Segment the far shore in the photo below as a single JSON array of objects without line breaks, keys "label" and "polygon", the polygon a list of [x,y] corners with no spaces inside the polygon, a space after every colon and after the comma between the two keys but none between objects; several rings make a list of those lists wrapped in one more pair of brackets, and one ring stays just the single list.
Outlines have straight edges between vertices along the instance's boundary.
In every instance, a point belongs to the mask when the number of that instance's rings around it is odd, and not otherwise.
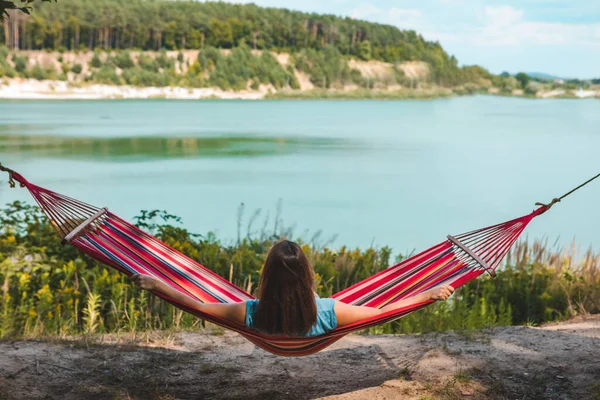
[{"label": "far shore", "polygon": [[256,90],[233,91],[216,88],[147,87],[124,86],[90,83],[77,83],[55,80],[15,79],[0,79],[0,99],[27,100],[83,100],[106,99],[176,99],[187,100],[210,99],[230,99],[251,100],[274,99],[386,99],[394,100],[409,99],[432,99],[475,94],[484,94],[517,97],[546,99],[567,98],[573,99],[600,98],[600,89],[590,90],[568,90],[564,89],[539,92],[535,95],[528,95],[517,89],[511,93],[504,93],[495,88],[471,90],[464,88],[447,89],[434,87],[430,88],[407,89],[397,86],[379,89],[346,88],[342,89],[283,90],[278,91],[271,87],[262,85]]}]

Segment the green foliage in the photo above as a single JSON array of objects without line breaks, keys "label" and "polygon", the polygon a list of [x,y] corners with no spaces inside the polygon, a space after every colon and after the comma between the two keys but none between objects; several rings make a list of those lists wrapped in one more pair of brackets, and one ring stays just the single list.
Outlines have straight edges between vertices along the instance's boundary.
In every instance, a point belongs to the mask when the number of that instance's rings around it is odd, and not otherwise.
[{"label": "green foliage", "polygon": [[[81,0],[63,0],[59,6],[37,3],[34,14],[23,33],[23,43],[27,49],[65,48],[71,50],[86,48],[158,50],[199,49],[208,45],[228,49],[245,44],[255,49],[294,53],[302,49],[320,50],[326,46],[334,46],[342,55],[392,62],[415,60],[428,61],[438,55],[445,59],[449,58],[438,43],[427,41],[413,30],[403,31],[395,27],[359,20],[280,9],[259,7],[253,4],[229,4],[225,2],[169,1],[132,1],[112,0],[95,1]],[[0,30],[0,43],[5,41],[4,32]]]},{"label": "green foliage", "polygon": [[83,311],[83,316],[84,326],[83,331],[87,334],[92,334],[96,333],[99,327],[101,314],[100,316],[101,301],[100,296],[92,292],[89,292],[87,298],[87,303]]},{"label": "green foliage", "polygon": [[12,66],[8,63],[8,59],[9,51],[7,47],[3,45],[0,45],[0,77],[5,77],[12,78],[16,76],[16,72]]},{"label": "green foliage", "polygon": [[250,80],[253,88],[257,89],[260,83],[271,84],[276,88],[289,87],[299,87],[292,69],[283,69],[281,64],[267,51],[263,51],[260,55],[254,55],[248,47],[244,45],[233,49],[229,55],[222,54],[218,49],[210,46],[200,51],[198,57],[198,63],[191,70],[191,74],[208,72],[208,83],[223,89],[245,90]]},{"label": "green foliage", "polygon": [[90,65],[95,68],[99,68],[102,67],[103,63],[98,52],[95,52],[91,60]]},{"label": "green foliage", "polygon": [[123,51],[125,52],[117,52],[117,53],[114,57],[110,58],[110,62],[117,67],[122,69],[133,68],[135,65],[134,61],[132,60],[130,55],[128,51]]},{"label": "green foliage", "polygon": [[[0,337],[29,337],[159,329],[188,329],[200,326],[197,319],[134,287],[124,275],[77,252],[74,247],[61,245],[59,237],[37,208],[17,201],[0,210]],[[513,252],[506,267],[499,270],[496,280],[485,275],[459,289],[450,301],[438,303],[391,323],[372,329],[373,333],[411,333],[452,329],[465,330],[501,325],[539,323],[566,318],[579,313],[600,312],[600,256],[590,252],[584,258],[552,252],[537,244],[532,248],[521,242]],[[272,244],[289,233],[276,216],[273,228],[265,225],[256,233],[253,227],[256,214],[250,218],[245,235],[240,231],[237,243],[223,244],[211,234],[203,236],[193,234],[181,227],[179,218],[163,211],[143,211],[136,219],[137,225],[193,259],[210,266],[216,273],[251,292],[256,289],[264,259]],[[384,269],[402,256],[394,257],[390,248],[358,250],[344,247],[334,250],[319,244],[317,235],[309,242],[299,240],[316,272],[316,291],[321,297],[328,296]]]},{"label": "green foliage", "polygon": [[207,47],[201,50],[198,55],[198,62],[200,67],[200,71],[202,71],[213,68],[215,67],[222,57],[220,51],[216,48],[211,46],[207,46]]},{"label": "green foliage", "polygon": [[347,61],[335,47],[331,46],[326,46],[323,51],[307,50],[303,50],[295,56],[295,65],[297,69],[310,75],[312,83],[319,88],[331,88],[343,85],[345,83],[362,83],[362,77],[359,71],[349,67]]},{"label": "green foliage", "polygon": [[166,69],[173,69],[175,65],[175,60],[172,58],[167,56],[166,51],[162,51],[157,55],[156,60],[157,65],[158,64],[159,68]]},{"label": "green foliage", "polygon": [[80,74],[82,71],[82,65],[77,63],[71,67],[71,71],[75,74]]},{"label": "green foliage", "polygon": [[358,53],[358,57],[362,59],[367,61],[371,59],[372,55],[372,51],[370,42],[367,40],[360,42],[359,47]]},{"label": "green foliage", "polygon": [[119,75],[118,75],[113,67],[109,65],[105,65],[100,68],[93,71],[90,80],[97,83],[118,85],[123,84],[123,81]]},{"label": "green foliage", "polygon": [[40,64],[36,63],[30,70],[25,71],[27,77],[30,77],[38,80],[42,80],[54,78],[56,75],[55,70],[52,68],[47,69],[43,68]]},{"label": "green foliage", "polygon": [[15,66],[15,69],[17,73],[22,74],[26,71],[28,62],[28,58],[27,57],[23,55],[19,55],[15,53],[13,55],[13,59],[12,59]]},{"label": "green foliage", "polygon": [[159,72],[160,67],[158,63],[155,58],[150,55],[146,53],[142,53],[139,58],[138,64],[140,68],[146,71],[153,72]]},{"label": "green foliage", "polygon": [[534,81],[530,81],[525,88],[525,93],[529,95],[535,95],[542,89],[542,85],[538,82]]},{"label": "green foliage", "polygon": [[128,85],[139,86],[151,86],[160,87],[169,86],[172,82],[171,77],[167,74],[157,72],[137,66],[137,67],[124,70],[122,74],[122,78]]},{"label": "green foliage", "polygon": [[527,86],[531,79],[530,78],[526,73],[520,72],[515,77],[518,82],[519,82],[522,89],[526,89]]},{"label": "green foliage", "polygon": [[[64,0],[59,8],[36,2],[36,13],[27,21],[27,29],[22,28],[22,43],[26,49],[93,50],[103,49],[107,52],[117,51],[113,59],[106,62],[123,69],[137,69],[127,74],[128,82],[180,84],[193,87],[214,84],[225,89],[253,87],[268,83],[276,87],[298,87],[295,77],[287,68],[273,65],[268,58],[258,61],[241,57],[238,49],[248,47],[254,50],[285,52],[297,55],[295,67],[310,74],[312,83],[319,88],[338,87],[348,82],[367,88],[374,88],[378,82],[374,79],[363,79],[359,71],[350,69],[347,65],[348,59],[377,60],[395,64],[410,61],[423,61],[430,65],[430,82],[446,88],[479,83],[492,78],[490,74],[480,67],[459,67],[456,58],[447,54],[439,43],[427,41],[415,31],[402,31],[392,26],[327,15],[311,14],[288,10],[219,2],[122,1],[118,0],[89,1],[85,0]],[[195,68],[185,76],[175,76],[174,59],[161,52],[149,65],[141,61],[136,64],[146,71],[166,73],[169,77],[163,78],[138,70],[124,49],[157,50],[214,49],[197,60],[201,69]],[[383,85],[399,83],[404,86],[415,85],[404,77],[396,75],[396,81],[387,78]],[[97,52],[90,63],[93,68],[100,69],[104,63]],[[232,56],[222,57],[213,52],[217,49],[232,49]],[[239,66],[232,65],[234,60],[240,60],[247,63]],[[0,66],[6,75],[14,74],[4,66]],[[5,41],[4,32],[0,30],[0,42]],[[177,60],[182,63],[184,54],[178,53]],[[209,69],[210,76],[199,74]]]},{"label": "green foliage", "polygon": [[507,92],[511,92],[514,90],[518,89],[520,85],[519,81],[514,77],[513,76],[510,76],[503,78],[498,86],[503,90]]},{"label": "green foliage", "polygon": [[4,44],[0,44],[0,62],[5,62],[8,57],[9,53],[9,50]]},{"label": "green foliage", "polygon": [[[31,8],[30,4],[34,3],[35,0],[20,0],[20,4],[15,0],[2,0],[0,3],[0,19],[8,18],[12,15],[8,12],[11,11],[21,12],[26,14],[30,14]],[[46,2],[52,2],[52,0],[40,0]],[[55,2],[58,0],[54,0]]]}]

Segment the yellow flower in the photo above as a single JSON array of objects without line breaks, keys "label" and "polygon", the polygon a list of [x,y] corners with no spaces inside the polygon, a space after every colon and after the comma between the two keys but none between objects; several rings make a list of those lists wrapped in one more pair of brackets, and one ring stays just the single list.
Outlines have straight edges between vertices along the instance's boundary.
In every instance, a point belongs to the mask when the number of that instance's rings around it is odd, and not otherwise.
[{"label": "yellow flower", "polygon": [[30,282],[30,279],[31,277],[29,273],[22,273],[19,277],[19,284],[21,287],[28,286]]}]

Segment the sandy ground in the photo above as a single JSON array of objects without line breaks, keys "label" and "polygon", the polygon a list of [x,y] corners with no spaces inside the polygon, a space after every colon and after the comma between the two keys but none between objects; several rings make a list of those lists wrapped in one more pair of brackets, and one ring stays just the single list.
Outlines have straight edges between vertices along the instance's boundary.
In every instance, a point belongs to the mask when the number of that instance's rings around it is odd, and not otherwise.
[{"label": "sandy ground", "polygon": [[266,85],[262,85],[258,90],[230,91],[225,91],[218,88],[193,88],[171,87],[145,87],[123,86],[100,84],[73,84],[63,81],[24,79],[0,79],[0,98],[5,99],[148,99],[155,98],[178,99],[204,99],[209,98],[254,100],[263,99],[270,90]]},{"label": "sandy ground", "polygon": [[167,333],[158,332],[129,337],[108,336],[94,339],[95,343],[81,339],[61,341],[24,341],[0,342],[0,399],[277,399],[324,399],[328,400],[387,399],[600,399],[600,315],[540,328],[508,327],[476,332],[415,335],[348,336],[327,350],[309,357],[285,358],[274,356],[257,348],[236,334],[219,329],[196,332]]},{"label": "sandy ground", "polygon": [[[0,79],[0,99],[19,99],[23,100],[36,99],[54,100],[65,99],[79,100],[102,99],[153,99],[157,98],[190,100],[201,99],[232,99],[255,100],[263,99],[269,94],[278,92],[273,86],[261,84],[257,90],[250,89],[237,91],[214,88],[153,87],[142,87],[95,84],[50,80],[41,81],[30,79],[15,78],[13,79]],[[537,97],[548,98],[574,97],[583,99],[590,98],[600,98],[600,90],[576,91],[561,90],[544,91],[538,92]],[[297,92],[313,91],[314,87],[307,74],[296,72],[300,88]],[[377,88],[378,91],[388,92],[403,91],[407,89],[398,85],[389,85]],[[363,68],[363,74],[374,74],[385,75],[385,71],[380,71],[369,64],[368,68]],[[360,89],[357,85],[347,84],[342,90],[349,92]],[[521,96],[525,93],[521,90],[516,90],[511,93],[515,96]],[[491,88],[489,92],[493,94],[498,93],[497,88]],[[422,89],[411,89],[417,91]],[[294,94],[295,90],[289,93]]]}]

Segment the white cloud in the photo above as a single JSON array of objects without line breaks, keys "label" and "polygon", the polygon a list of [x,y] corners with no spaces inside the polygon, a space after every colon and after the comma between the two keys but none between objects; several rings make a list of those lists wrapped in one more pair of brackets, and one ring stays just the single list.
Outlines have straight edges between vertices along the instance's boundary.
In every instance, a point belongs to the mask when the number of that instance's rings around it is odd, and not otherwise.
[{"label": "white cloud", "polygon": [[361,3],[358,7],[354,8],[351,14],[351,17],[357,19],[363,19],[376,18],[382,15],[383,11],[370,3]]},{"label": "white cloud", "polygon": [[485,7],[485,15],[489,20],[491,24],[498,26],[504,26],[511,25],[522,20],[524,13],[522,10],[517,10],[509,6],[505,6],[493,7],[487,6],[489,7]]},{"label": "white cloud", "polygon": [[600,41],[594,34],[600,28],[600,24],[574,24],[534,21],[528,21],[524,19],[525,11],[515,9],[509,6],[485,7],[485,19],[483,27],[472,35],[470,40],[466,37],[461,38],[477,45],[492,46],[517,46],[525,44],[544,45],[560,45],[569,44],[573,45],[592,44],[600,45]]},{"label": "white cloud", "polygon": [[410,18],[416,18],[420,17],[424,14],[421,10],[415,9],[409,9],[391,8],[388,12],[390,18],[394,19],[399,18],[397,19]]},{"label": "white cloud", "polygon": [[422,11],[417,9],[412,9],[390,8],[387,13],[385,22],[397,26],[402,29],[422,30],[420,29],[425,27],[424,26],[426,22]]}]

